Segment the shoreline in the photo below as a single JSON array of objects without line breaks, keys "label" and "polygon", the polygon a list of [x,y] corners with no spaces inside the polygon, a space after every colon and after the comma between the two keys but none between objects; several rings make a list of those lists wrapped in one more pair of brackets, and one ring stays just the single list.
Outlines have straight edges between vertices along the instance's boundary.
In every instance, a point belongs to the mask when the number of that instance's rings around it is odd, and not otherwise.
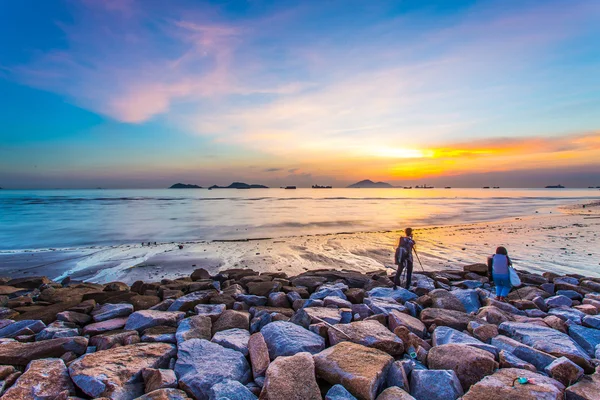
[{"label": "shoreline", "polygon": [[[145,280],[153,278],[175,278],[187,275],[197,268],[204,267],[212,274],[228,268],[248,268],[261,272],[283,272],[296,274],[319,268],[347,269],[362,272],[393,265],[393,252],[401,230],[380,230],[367,232],[344,232],[332,234],[312,234],[259,239],[198,241],[159,243],[150,247],[132,244],[104,247],[94,246],[69,249],[15,251],[0,251],[0,275],[21,276],[46,275],[57,280],[69,276],[86,281],[100,283],[117,280],[131,283],[136,280]],[[584,273],[594,277],[600,257],[598,242],[600,234],[599,202],[591,203],[583,214],[581,205],[562,207],[560,214],[514,217],[493,221],[447,225],[432,225],[415,228],[415,237],[419,245],[419,251],[425,270],[454,269],[470,263],[481,262],[500,244],[507,246],[517,266],[539,272]],[[177,247],[180,243],[184,246],[181,251]],[[415,271],[421,269],[416,263]]]}]

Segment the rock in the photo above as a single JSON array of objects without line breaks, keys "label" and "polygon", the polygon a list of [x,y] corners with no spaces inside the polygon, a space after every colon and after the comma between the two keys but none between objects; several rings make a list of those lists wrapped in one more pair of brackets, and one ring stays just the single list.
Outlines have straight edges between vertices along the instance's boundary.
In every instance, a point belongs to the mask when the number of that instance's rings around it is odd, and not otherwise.
[{"label": "rock", "polygon": [[548,314],[557,316],[566,322],[570,320],[580,325],[582,320],[586,315],[582,312],[578,310],[567,307],[561,306],[559,307],[553,308],[549,310]]},{"label": "rock", "polygon": [[549,293],[544,290],[534,286],[524,286],[512,291],[507,297],[510,300],[533,300],[534,297],[540,296],[546,298],[550,296]]},{"label": "rock", "polygon": [[347,300],[351,302],[353,304],[359,304],[363,303],[365,296],[366,293],[364,289],[360,288],[349,288],[345,293]]},{"label": "rock", "polygon": [[165,389],[159,389],[152,392],[146,394],[133,400],[188,400],[189,398],[184,391],[172,388]]},{"label": "rock", "polygon": [[437,326],[447,326],[460,331],[466,330],[470,321],[479,321],[483,323],[484,321],[460,311],[439,309],[433,308],[429,308],[422,311],[420,317],[421,321],[428,327],[434,324]]},{"label": "rock", "polygon": [[[491,344],[504,351],[517,357],[523,361],[532,364],[537,370],[542,371],[550,364],[556,360],[557,358],[547,353],[533,348],[515,340],[502,335],[500,335],[492,339]],[[507,356],[507,360],[513,362],[519,362],[514,360]]]},{"label": "rock", "polygon": [[404,346],[402,340],[380,323],[375,321],[360,321],[347,324],[340,324],[335,327],[328,330],[328,333],[330,345],[334,345],[344,341],[348,341],[368,347],[379,349],[393,356],[398,356],[404,354]]},{"label": "rock", "polygon": [[203,268],[199,268],[199,269],[194,270],[190,276],[193,281],[204,280],[211,279],[211,277],[207,270]]},{"label": "rock", "polygon": [[254,295],[267,297],[271,293],[280,291],[283,285],[279,282],[269,281],[265,281],[263,282],[251,282],[247,284],[248,289],[248,293]]},{"label": "rock", "polygon": [[377,287],[367,292],[369,298],[383,298],[392,299],[403,304],[407,301],[415,300],[418,296],[406,289],[398,287],[397,289],[381,287]]},{"label": "rock", "polygon": [[227,379],[218,383],[211,387],[209,397],[210,400],[255,400],[258,398],[245,386],[237,381]]},{"label": "rock", "polygon": [[[336,297],[343,300],[347,299],[342,289],[335,286],[336,285],[330,286],[322,285],[318,290],[311,294],[309,298],[312,299],[322,300],[328,297]],[[347,286],[343,285],[344,288],[347,289]]]},{"label": "rock", "polygon": [[143,342],[159,342],[170,343],[177,344],[176,334],[177,328],[168,326],[156,326],[144,330],[140,340]]},{"label": "rock", "polygon": [[34,360],[29,363],[26,370],[4,394],[1,399],[6,400],[41,399],[53,399],[57,398],[65,392],[67,396],[74,393],[74,388],[63,360],[54,358],[48,358],[46,359]]},{"label": "rock", "polygon": [[67,338],[60,338],[47,340],[40,342],[21,343],[16,341],[7,342],[0,344],[0,364],[23,366],[27,365],[30,361],[42,358],[61,357],[63,354],[71,351],[79,355],[85,353],[89,341],[83,337],[69,337]]},{"label": "rock", "polygon": [[566,389],[566,400],[597,400],[598,396],[598,393],[600,393],[600,373],[597,372],[591,375],[585,376],[577,383],[571,386]]},{"label": "rock", "polygon": [[250,313],[243,311],[229,310],[225,310],[213,325],[212,330],[213,334],[220,331],[235,328],[249,330],[250,320]]},{"label": "rock", "polygon": [[0,307],[0,319],[4,320],[8,319],[11,319],[15,318],[19,316],[19,312],[16,311],[12,309],[5,307]]},{"label": "rock", "polygon": [[394,361],[390,367],[386,379],[386,386],[395,386],[404,389],[405,391],[409,391],[409,383],[407,373],[407,371],[404,367],[404,363],[401,361]]},{"label": "rock", "polygon": [[33,277],[18,278],[6,282],[6,286],[11,286],[19,288],[32,289],[37,289],[43,285],[53,283],[50,279],[44,276],[37,276]]},{"label": "rock", "polygon": [[352,308],[352,303],[347,300],[344,300],[338,297],[336,297],[328,296],[323,299],[324,305],[325,307],[346,308]]},{"label": "rock", "polygon": [[174,369],[179,381],[179,386],[191,396],[196,399],[203,400],[209,399],[211,386],[225,379],[230,379],[244,384],[250,381],[250,367],[244,356],[240,352],[226,348],[203,339],[191,339],[180,344],[178,348],[177,359]]},{"label": "rock", "polygon": [[368,305],[374,314],[381,314],[386,316],[394,310],[401,312],[407,312],[407,308],[405,306],[390,298],[379,298],[375,297],[373,298],[368,298],[364,300],[364,304]]},{"label": "rock", "polygon": [[169,307],[167,311],[171,312],[180,311],[185,312],[193,309],[198,304],[207,304],[213,295],[217,294],[217,290],[202,290],[200,291],[193,292],[175,299],[173,303]]},{"label": "rock", "polygon": [[462,312],[466,312],[465,306],[463,304],[457,297],[453,295],[449,292],[443,289],[435,289],[428,294],[432,300],[432,307],[437,308]]},{"label": "rock", "polygon": [[86,314],[72,311],[64,311],[56,315],[56,319],[59,321],[69,322],[74,323],[80,325],[84,325],[88,323],[92,320],[92,317]]},{"label": "rock", "polygon": [[93,318],[95,322],[99,322],[111,319],[123,317],[128,317],[133,311],[134,307],[130,304],[114,304],[106,303],[95,310],[91,313]]},{"label": "rock", "polygon": [[598,310],[595,306],[588,304],[583,304],[581,305],[577,305],[573,307],[575,309],[582,312],[588,316],[594,316],[598,314]]},{"label": "rock", "polygon": [[173,370],[169,369],[164,369],[146,368],[142,370],[142,375],[144,383],[145,393],[148,393],[160,389],[173,388],[177,388],[177,379]]},{"label": "rock", "polygon": [[490,353],[495,356],[498,352],[498,350],[495,346],[484,343],[467,334],[445,326],[438,326],[434,331],[432,335],[432,340],[433,346],[438,346],[448,344],[463,344],[483,350]]},{"label": "rock", "polygon": [[393,331],[399,326],[403,326],[407,327],[409,331],[413,333],[422,338],[424,338],[427,332],[427,329],[423,323],[418,319],[407,314],[403,313],[394,310],[389,313],[388,317],[388,321],[389,329]]},{"label": "rock", "polygon": [[39,341],[63,337],[72,337],[80,335],[80,330],[77,325],[72,323],[59,321],[55,321],[49,325],[41,331],[35,335],[35,340]]},{"label": "rock", "polygon": [[453,370],[461,383],[463,390],[466,391],[474,384],[486,376],[491,374],[498,368],[498,364],[494,359],[494,355],[486,351],[473,347],[462,344],[446,344],[433,347],[430,351],[427,358],[427,362],[430,369],[437,370]]},{"label": "rock", "polygon": [[464,308],[467,313],[476,313],[481,306],[481,304],[477,290],[473,290],[469,289],[465,290],[461,289],[450,291],[450,294],[458,299],[462,304]]},{"label": "rock", "polygon": [[306,352],[302,352],[295,355],[286,357],[279,357],[269,365],[266,373],[266,377],[260,397],[259,399],[270,400],[307,399],[320,400],[322,399],[320,391],[315,378],[315,363],[311,354]]},{"label": "rock", "polygon": [[124,346],[141,342],[137,331],[116,330],[118,331],[111,331],[94,336],[90,339],[89,344],[91,346],[95,346],[97,351],[110,349],[114,347]]},{"label": "rock", "polygon": [[505,350],[501,350],[499,354],[499,364],[500,368],[515,368],[524,369],[528,370],[532,372],[538,372],[535,366],[519,358],[510,352]]},{"label": "rock", "polygon": [[488,267],[486,264],[482,263],[479,263],[475,264],[467,265],[463,266],[463,270],[466,272],[472,272],[476,273],[480,275],[486,276],[488,272]]},{"label": "rock", "polygon": [[572,300],[582,300],[583,297],[582,296],[579,292],[572,290],[559,290],[555,293],[558,295],[566,296]]},{"label": "rock", "polygon": [[583,369],[565,357],[560,357],[553,362],[545,368],[545,372],[551,377],[562,383],[563,385],[568,386],[578,381],[582,377],[584,373]]},{"label": "rock", "polygon": [[571,324],[568,328],[568,332],[569,336],[585,350],[590,357],[595,357],[595,350],[596,346],[600,345],[600,330],[591,328],[587,328],[576,324]]},{"label": "rock", "polygon": [[0,329],[0,338],[14,338],[21,335],[26,334],[34,334],[39,332],[45,328],[46,324],[39,320],[22,320],[11,323],[4,327]]},{"label": "rock", "polygon": [[176,340],[178,344],[187,340],[196,338],[210,340],[211,336],[211,331],[212,325],[210,317],[196,315],[182,320],[177,327],[176,336]]},{"label": "rock", "polygon": [[477,318],[484,320],[492,324],[499,325],[504,322],[513,321],[515,317],[512,315],[497,308],[493,306],[486,306],[481,308],[476,315]]},{"label": "rock", "polygon": [[312,324],[324,321],[332,325],[340,323],[342,319],[342,315],[340,309],[321,307],[307,307],[299,310],[294,314],[291,320],[294,323],[302,326],[306,328]]},{"label": "rock", "polygon": [[583,326],[600,330],[600,317],[596,316],[587,316],[582,319],[582,324]]},{"label": "rock", "polygon": [[194,311],[197,315],[201,316],[205,316],[210,318],[212,322],[215,322],[226,309],[226,306],[223,304],[199,304],[195,306]]},{"label": "rock", "polygon": [[251,307],[254,306],[264,306],[268,303],[268,298],[264,296],[260,296],[252,295],[241,294],[236,296],[236,300],[244,302],[246,304]]},{"label": "rock", "polygon": [[471,329],[471,325],[476,323],[469,323],[469,329],[475,338],[485,343],[490,343],[491,339],[499,334],[497,326],[492,324],[479,324],[475,327]]},{"label": "rock", "polygon": [[111,283],[107,283],[104,287],[104,291],[111,292],[129,291],[129,286],[126,284],[122,282],[109,282]]},{"label": "rock", "polygon": [[318,276],[299,276],[289,279],[293,286],[298,286],[305,287],[311,292],[315,290],[319,286],[326,282],[327,278],[322,277]]},{"label": "rock", "polygon": [[86,394],[93,397],[108,397],[112,399],[131,399],[140,396],[144,393],[141,372],[144,368],[163,368],[168,366],[170,358],[175,356],[176,352],[175,346],[163,343],[139,343],[105,350],[89,353],[71,363],[69,367],[69,373],[74,383]]},{"label": "rock", "polygon": [[416,400],[455,400],[463,394],[461,384],[453,370],[417,370],[412,370],[410,384],[410,393]]},{"label": "rock", "polygon": [[117,318],[100,322],[94,323],[84,326],[83,331],[83,335],[88,335],[93,336],[105,332],[122,329],[126,324],[128,320],[127,318]]},{"label": "rock", "polygon": [[[503,368],[472,386],[470,390],[463,396],[462,400],[499,400],[503,399],[520,400],[540,399],[549,400],[563,400],[564,386],[559,382],[546,376],[523,369]],[[516,383],[517,377],[523,377],[528,379],[529,383],[525,384]]]},{"label": "rock", "polygon": [[220,345],[226,348],[232,349],[241,352],[244,356],[248,356],[248,344],[250,337],[250,333],[244,329],[235,328],[216,332],[211,341]]},{"label": "rock", "polygon": [[271,361],[280,356],[289,356],[294,355],[300,352],[308,352],[312,354],[318,353],[325,348],[325,342],[322,337],[302,327],[291,322],[277,321],[267,325],[260,331],[266,343]]},{"label": "rock", "polygon": [[132,297],[129,303],[133,306],[135,311],[149,309],[154,306],[160,303],[161,299],[157,296],[153,295],[138,295],[133,297]]},{"label": "rock", "polygon": [[391,356],[379,350],[348,342],[342,342],[336,345],[326,349],[314,356],[317,376],[332,384],[341,384],[357,398],[363,400],[373,400],[383,385],[389,368],[394,360]]},{"label": "rock", "polygon": [[405,391],[397,387],[390,387],[386,389],[378,396],[376,400],[415,400],[415,398]]},{"label": "rock", "polygon": [[331,387],[328,391],[325,397],[325,400],[358,400],[340,384],[336,384]]},{"label": "rock", "polygon": [[567,327],[565,321],[564,321],[560,318],[554,315],[549,315],[549,316],[543,318],[544,323],[550,327],[563,333],[567,333]]},{"label": "rock", "polygon": [[137,311],[131,314],[127,319],[125,326],[125,330],[133,330],[142,331],[148,328],[156,326],[172,326],[176,327],[186,314],[181,312],[146,310],[141,311]]},{"label": "rock", "polygon": [[253,373],[253,377],[256,378],[264,376],[269,365],[270,361],[269,353],[267,345],[261,333],[253,333],[248,340],[248,351]]},{"label": "rock", "polygon": [[551,328],[546,328],[539,326],[526,323],[506,322],[499,325],[499,331],[529,346],[557,357],[565,356],[580,366],[586,371],[593,370],[590,363],[590,358],[584,350],[568,336]]}]

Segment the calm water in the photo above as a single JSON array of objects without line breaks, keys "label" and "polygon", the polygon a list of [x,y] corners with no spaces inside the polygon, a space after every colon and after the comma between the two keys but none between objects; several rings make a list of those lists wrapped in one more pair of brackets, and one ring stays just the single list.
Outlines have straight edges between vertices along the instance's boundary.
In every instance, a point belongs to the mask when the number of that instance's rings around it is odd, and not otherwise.
[{"label": "calm water", "polygon": [[323,233],[400,229],[408,225],[419,226],[443,225],[490,220],[541,213],[557,212],[557,206],[600,199],[599,190],[491,189],[314,189],[188,190],[162,189],[156,190],[0,190],[0,250],[79,247],[94,245],[109,245],[147,241],[158,242],[276,237]]}]

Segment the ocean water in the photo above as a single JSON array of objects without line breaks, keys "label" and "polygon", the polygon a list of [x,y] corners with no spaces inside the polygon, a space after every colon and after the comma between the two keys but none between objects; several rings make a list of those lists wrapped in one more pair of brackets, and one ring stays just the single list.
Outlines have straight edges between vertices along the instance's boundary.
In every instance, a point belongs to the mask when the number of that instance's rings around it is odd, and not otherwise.
[{"label": "ocean water", "polygon": [[600,199],[600,192],[596,189],[325,189],[254,189],[246,190],[224,189],[215,190],[197,189],[163,189],[159,190],[0,190],[0,250],[71,248],[146,242],[232,240],[252,238],[269,238],[345,232],[364,232],[401,229],[409,225],[417,227],[450,225],[482,221],[489,221],[538,213],[558,213],[558,207]]}]

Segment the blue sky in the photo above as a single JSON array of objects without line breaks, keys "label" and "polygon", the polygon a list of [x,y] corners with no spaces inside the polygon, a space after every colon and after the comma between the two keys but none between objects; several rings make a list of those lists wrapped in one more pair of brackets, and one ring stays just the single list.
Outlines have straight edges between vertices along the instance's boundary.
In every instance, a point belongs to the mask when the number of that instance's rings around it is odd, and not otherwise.
[{"label": "blue sky", "polygon": [[559,172],[581,186],[600,185],[600,130],[600,2],[592,0],[554,1],[222,1],[218,2],[109,0],[23,1],[0,4],[0,187],[163,187],[178,180],[206,185],[237,180],[275,185],[344,184],[366,178],[402,183],[424,180],[478,186],[487,172],[500,179],[504,186],[543,186]]}]

